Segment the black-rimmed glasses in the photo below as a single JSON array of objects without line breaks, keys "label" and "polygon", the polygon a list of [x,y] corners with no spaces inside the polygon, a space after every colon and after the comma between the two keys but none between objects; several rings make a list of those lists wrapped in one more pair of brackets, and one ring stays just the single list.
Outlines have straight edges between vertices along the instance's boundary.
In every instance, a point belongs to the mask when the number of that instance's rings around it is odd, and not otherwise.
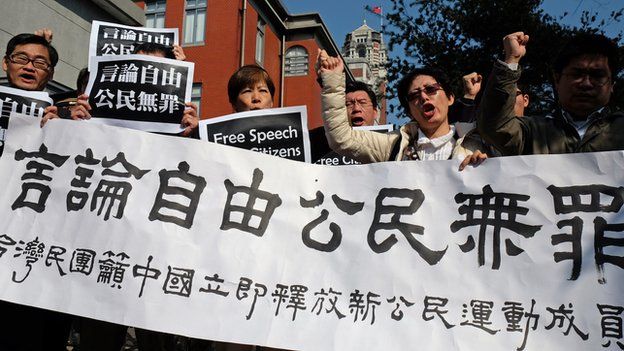
[{"label": "black-rimmed glasses", "polygon": [[33,67],[37,69],[44,70],[48,70],[52,65],[43,58],[38,58],[32,59],[24,54],[11,54],[8,58],[12,63],[22,65],[26,65],[30,62],[32,62]]}]

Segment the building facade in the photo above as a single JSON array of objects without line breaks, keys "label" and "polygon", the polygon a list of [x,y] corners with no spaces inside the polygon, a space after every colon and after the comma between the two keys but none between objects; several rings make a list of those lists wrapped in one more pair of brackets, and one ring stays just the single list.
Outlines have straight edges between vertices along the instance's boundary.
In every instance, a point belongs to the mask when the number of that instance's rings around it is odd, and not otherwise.
[{"label": "building facade", "polygon": [[[146,13],[146,26],[180,28],[180,41],[188,60],[195,63],[193,99],[199,105],[201,118],[210,118],[234,112],[227,97],[227,83],[231,74],[244,64],[257,64],[265,68],[275,83],[274,107],[307,105],[309,129],[322,125],[320,98],[320,86],[316,81],[315,62],[318,48],[326,49],[331,55],[339,55],[340,51],[319,15],[315,13],[298,15],[290,14],[280,0],[233,0],[223,1],[201,0],[160,0],[152,1],[136,0],[135,4]],[[349,71],[348,78],[353,79]]]},{"label": "building facade", "polygon": [[[308,127],[314,128],[322,125],[320,98],[320,86],[316,81],[315,62],[318,48],[327,50],[330,55],[339,56],[341,51],[334,41],[319,14],[290,14],[280,0],[22,0],[12,2],[0,12],[0,44],[4,48],[12,36],[42,28],[51,28],[54,33],[53,44],[59,52],[60,59],[48,89],[52,94],[75,89],[78,72],[87,65],[91,21],[97,20],[136,26],[179,28],[181,44],[189,61],[196,63],[193,90],[193,100],[199,105],[201,118],[216,117],[234,112],[227,98],[227,83],[231,74],[241,66],[247,64],[258,64],[267,70],[276,85],[274,107],[305,105],[308,111]],[[351,72],[347,70],[347,79],[354,80]],[[7,80],[3,73],[0,77],[0,83]]]},{"label": "building facade", "polygon": [[348,66],[356,80],[361,81],[369,85],[376,93],[378,97],[380,109],[380,124],[386,124],[386,101],[385,96],[387,81],[387,72],[385,66],[387,62],[387,49],[383,41],[383,37],[381,33],[372,29],[364,20],[364,24],[346,35],[345,41],[342,49],[342,53]]}]

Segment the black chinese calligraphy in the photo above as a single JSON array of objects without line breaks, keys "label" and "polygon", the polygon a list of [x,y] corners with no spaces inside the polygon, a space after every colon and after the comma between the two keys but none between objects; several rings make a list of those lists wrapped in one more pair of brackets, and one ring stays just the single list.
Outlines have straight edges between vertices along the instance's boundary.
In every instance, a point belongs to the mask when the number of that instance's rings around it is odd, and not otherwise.
[{"label": "black chinese calligraphy", "polygon": [[[61,167],[67,160],[70,156],[64,156],[48,152],[47,146],[42,143],[38,151],[32,152],[27,152],[21,149],[17,150],[15,154],[15,160],[20,161],[27,159],[35,159],[27,163],[26,167],[30,172],[25,172],[21,178],[24,182],[21,187],[21,193],[11,206],[12,211],[23,207],[29,208],[38,213],[44,212],[46,202],[51,192],[51,188],[48,184],[53,178],[44,172],[50,172],[55,168]],[[31,200],[36,197],[36,201]]]},{"label": "black chinese calligraphy", "polygon": [[373,292],[368,292],[366,295],[366,299],[364,299],[364,294],[357,289],[350,294],[349,305],[349,312],[354,316],[354,321],[356,323],[361,314],[361,321],[365,321],[370,313],[370,324],[373,325],[375,321],[375,310],[377,306],[381,305],[381,301],[379,301],[380,295]]},{"label": "black chinese calligraphy", "polygon": [[[152,221],[156,220],[173,223],[187,229],[191,228],[198,205],[201,194],[206,186],[206,179],[189,173],[189,165],[185,162],[180,162],[176,171],[171,171],[163,170],[159,171],[160,185],[152,208],[149,214],[148,220]],[[184,199],[183,204],[180,198]]]},{"label": "black chinese calligraphy", "polygon": [[266,285],[258,283],[254,283],[250,278],[245,277],[241,277],[237,288],[236,295],[237,300],[243,300],[249,296],[248,292],[251,290],[252,284],[254,287],[254,293],[250,309],[248,313],[245,317],[247,321],[252,317],[255,307],[256,303],[258,299],[264,297],[267,293],[267,289]]},{"label": "black chinese calligraphy", "polygon": [[[591,184],[578,186],[560,187],[551,184],[547,189],[551,193],[556,214],[587,213],[618,213],[624,205],[624,187],[616,187],[598,184]],[[618,223],[607,223],[604,217],[596,216],[594,220],[594,254],[599,284],[607,284],[604,267],[606,263],[619,267],[620,269],[624,268],[624,256],[615,255],[615,249],[624,246],[624,224]],[[572,268],[570,280],[575,280],[579,278],[582,268],[583,249],[581,240],[583,232],[583,219],[577,215],[573,217],[560,220],[557,224],[558,228],[571,227],[571,233],[558,233],[551,236],[551,242],[553,246],[571,243],[571,251],[560,251],[553,254],[556,263],[568,260],[572,261]]]},{"label": "black chinese calligraphy", "polygon": [[[528,208],[519,206],[519,202],[527,202],[531,197],[526,195],[507,193],[495,193],[489,185],[485,185],[482,194],[468,194],[460,193],[455,196],[455,201],[459,204],[468,201],[468,204],[463,204],[458,208],[459,213],[466,216],[464,220],[457,220],[451,224],[450,229],[454,233],[464,228],[475,226],[479,228],[477,249],[479,266],[485,265],[485,249],[487,238],[488,226],[493,229],[491,240],[493,249],[492,269],[499,270],[501,263],[501,255],[500,250],[502,229],[506,229],[526,238],[532,238],[542,225],[528,225],[517,221],[517,216],[528,214]],[[514,244],[510,239],[505,239],[505,247],[507,255],[515,257],[525,251]],[[459,247],[464,252],[472,251],[475,247],[475,242],[473,236],[469,235],[466,242]]]},{"label": "black chinese calligraphy", "polygon": [[12,256],[15,258],[19,257],[23,257],[25,261],[26,269],[25,273],[21,279],[17,278],[17,272],[13,271],[12,276],[12,281],[16,283],[20,283],[24,282],[32,271],[32,265],[44,256],[45,247],[44,243],[40,242],[38,236],[33,240],[26,242],[20,240],[15,250],[17,252]]},{"label": "black chinese calligraphy", "polygon": [[110,284],[111,287],[115,287],[118,289],[122,288],[121,284],[122,284],[126,270],[131,264],[123,262],[130,258],[125,252],[115,253],[109,250],[109,251],[104,252],[105,259],[99,260],[99,264],[100,272],[97,279],[98,283]]},{"label": "black chinese calligraphy", "polygon": [[228,194],[222,220],[221,230],[236,229],[253,234],[260,237],[264,235],[274,211],[283,203],[279,195],[258,189],[263,178],[263,172],[256,168],[253,172],[252,182],[250,187],[242,186],[236,186],[227,178],[224,183]]},{"label": "black chinese calligraphy", "polygon": [[[394,234],[390,234],[387,238],[380,242],[377,241],[377,232],[383,230],[387,231],[398,230],[405,237],[412,248],[430,265],[434,265],[438,263],[444,255],[447,249],[437,251],[430,249],[420,242],[414,235],[424,235],[424,228],[418,225],[402,222],[400,217],[414,214],[421,206],[425,198],[421,190],[416,189],[382,188],[376,198],[374,218],[367,235],[369,247],[376,253],[382,253],[387,251],[399,241]],[[392,205],[384,204],[384,202],[394,200],[400,201],[404,199],[410,202],[407,206]],[[383,222],[382,219],[388,216],[392,216],[389,222]]]},{"label": "black chinese calligraphy", "polygon": [[[323,312],[330,314],[334,313],[339,320],[346,317],[338,308],[337,303],[338,303],[338,299],[342,294],[343,292],[335,291],[330,287],[327,292],[323,287],[320,291],[314,293],[316,300],[311,310],[311,313],[316,313],[316,315],[320,315]],[[326,300],[330,307],[324,308]]]},{"label": "black chinese calligraphy", "polygon": [[549,330],[556,326],[561,329],[564,328],[564,325],[567,325],[566,329],[562,333],[567,336],[572,329],[582,340],[588,340],[589,336],[589,333],[585,333],[580,330],[574,323],[575,317],[573,314],[573,306],[570,302],[567,309],[563,303],[556,309],[550,307],[546,307],[546,310],[552,314],[552,320],[550,324],[544,327]]},{"label": "black chinese calligraphy", "polygon": [[624,350],[624,343],[620,340],[624,337],[623,332],[622,314],[624,311],[624,307],[620,306],[601,304],[596,304],[601,317],[601,328],[603,341],[602,346],[606,348],[610,347],[612,340],[622,350]]},{"label": "black chinese calligraphy", "polygon": [[160,275],[161,275],[161,271],[157,269],[151,267],[152,259],[153,261],[153,256],[149,255],[147,260],[147,264],[145,266],[137,265],[139,264],[133,266],[133,277],[138,278],[136,277],[141,277],[141,286],[140,291],[138,297],[142,297],[147,279],[157,280]]},{"label": "black chinese calligraphy", "polygon": [[[326,242],[322,242],[312,237],[312,230],[329,218],[329,210],[322,209],[320,216],[304,226],[302,233],[302,241],[307,247],[324,252],[332,252],[338,248],[342,240],[342,230],[339,225],[334,222],[329,223],[331,235],[330,239]],[[348,215],[352,215],[359,212],[363,209],[364,202],[353,202],[343,199],[336,195],[332,195],[332,199],[337,208]],[[324,193],[317,191],[315,199],[309,200],[300,197],[300,205],[304,208],[313,208],[322,205],[324,201]]]}]

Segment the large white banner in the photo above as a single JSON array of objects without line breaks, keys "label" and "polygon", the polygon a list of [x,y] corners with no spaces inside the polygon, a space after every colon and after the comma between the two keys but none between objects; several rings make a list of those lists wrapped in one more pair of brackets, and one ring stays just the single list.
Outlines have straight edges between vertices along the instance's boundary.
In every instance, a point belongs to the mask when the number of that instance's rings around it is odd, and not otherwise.
[{"label": "large white banner", "polygon": [[0,160],[0,299],[145,328],[202,338],[304,350],[607,350],[622,348],[622,316],[624,309],[624,223],[623,212],[624,156],[622,152],[488,159],[483,165],[458,172],[456,161],[394,162],[346,167],[330,167],[301,163],[211,143],[73,121],[53,120],[41,129],[36,119],[16,118],[11,122],[4,154]]}]

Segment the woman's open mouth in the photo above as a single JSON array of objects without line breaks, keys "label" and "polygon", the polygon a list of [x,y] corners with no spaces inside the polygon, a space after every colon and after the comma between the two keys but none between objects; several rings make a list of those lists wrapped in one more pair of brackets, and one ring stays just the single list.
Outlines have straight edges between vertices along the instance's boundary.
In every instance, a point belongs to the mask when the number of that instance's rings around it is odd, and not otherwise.
[{"label": "woman's open mouth", "polygon": [[423,104],[422,108],[423,114],[423,116],[427,119],[428,119],[432,118],[435,114],[435,107],[432,103],[426,102],[428,103]]}]

